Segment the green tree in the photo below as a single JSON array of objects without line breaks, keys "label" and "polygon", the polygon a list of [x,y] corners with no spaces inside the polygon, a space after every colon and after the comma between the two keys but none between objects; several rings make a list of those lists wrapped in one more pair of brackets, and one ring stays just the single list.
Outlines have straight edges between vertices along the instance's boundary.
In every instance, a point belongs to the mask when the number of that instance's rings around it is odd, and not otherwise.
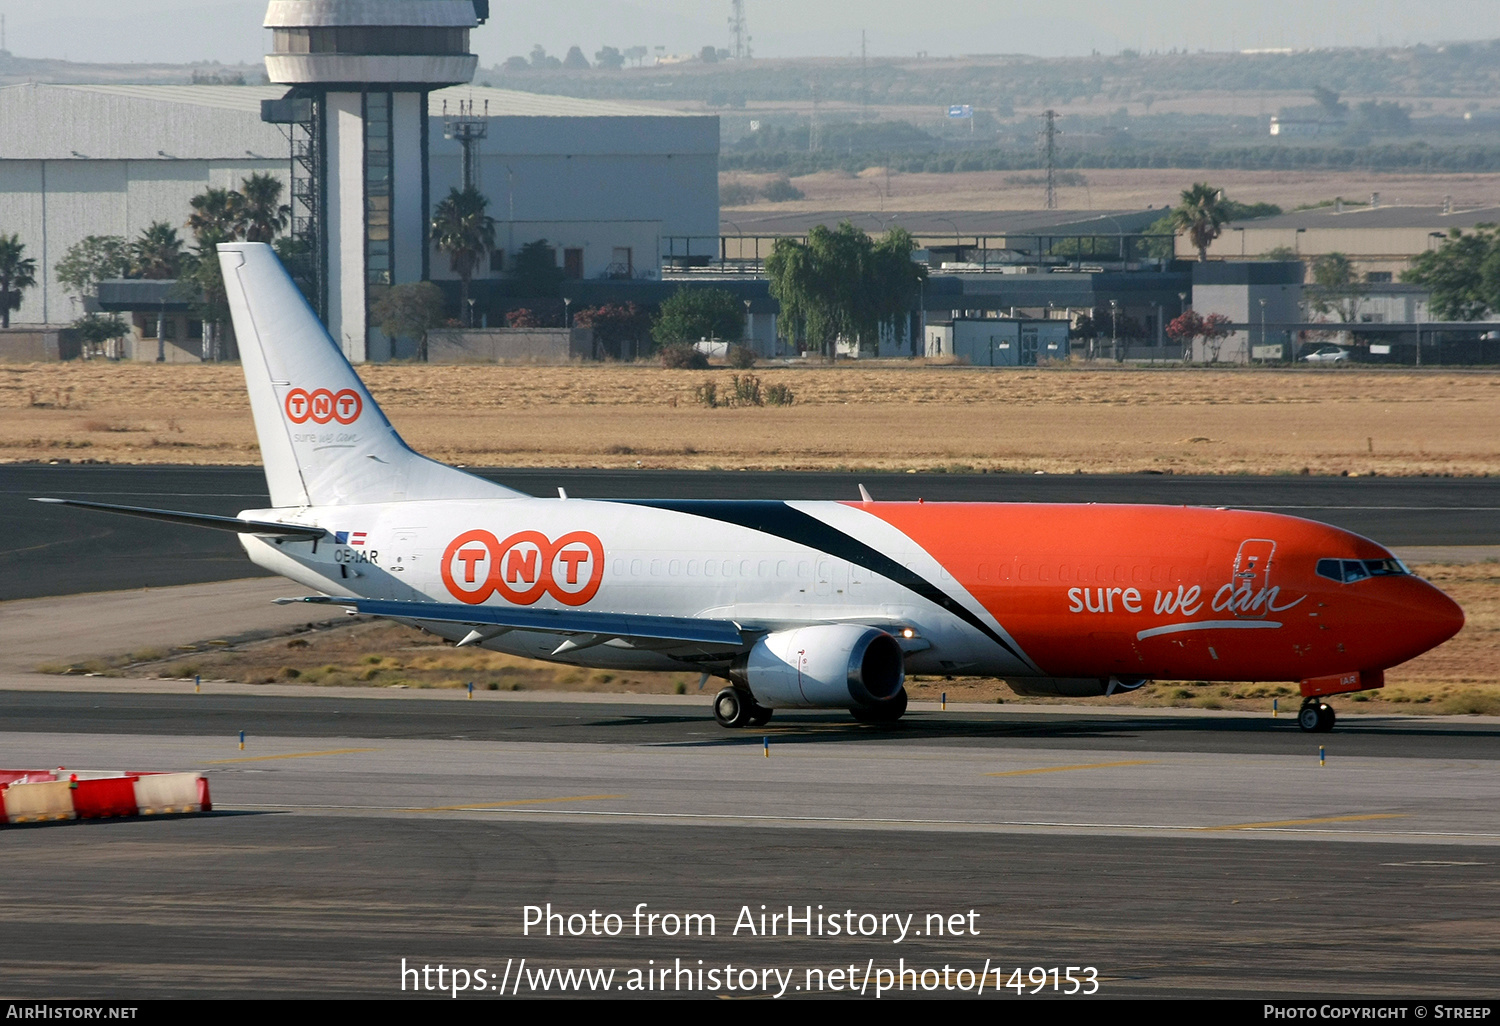
[{"label": "green tree", "polygon": [[589,70],[591,66],[579,46],[575,45],[570,47],[562,62],[562,67],[567,70]]},{"label": "green tree", "polygon": [[1181,203],[1172,212],[1172,223],[1177,233],[1187,235],[1192,245],[1199,251],[1199,262],[1207,261],[1207,248],[1222,234],[1222,226],[1230,219],[1223,205],[1223,192],[1207,183],[1196,183],[1181,193]]},{"label": "green tree", "polygon": [[557,296],[564,274],[563,270],[557,266],[555,249],[549,245],[545,238],[522,244],[512,263],[511,275],[519,295],[532,298],[551,298]]},{"label": "green tree", "polygon": [[419,359],[426,361],[428,357],[428,336],[431,330],[442,325],[444,318],[444,300],[440,287],[429,281],[392,285],[372,304],[372,312],[381,331],[391,338],[409,338],[417,343]]},{"label": "green tree", "polygon": [[834,356],[838,339],[878,347],[882,326],[893,328],[909,310],[926,277],[926,269],[910,260],[915,240],[901,228],[890,231],[877,245],[867,234],[845,220],[834,231],[819,225],[809,233],[807,242],[786,238],[777,239],[765,264],[771,292],[781,305],[783,319],[802,335],[808,349],[822,352],[828,359]]},{"label": "green tree", "polygon": [[290,217],[290,206],[280,203],[284,186],[280,179],[269,173],[254,173],[242,180],[239,196],[235,233],[247,241],[270,243],[286,228]]},{"label": "green tree", "polygon": [[35,285],[36,259],[24,256],[25,247],[16,233],[9,236],[0,235],[0,327],[10,328],[10,312],[20,307],[22,291]]},{"label": "green tree", "polygon": [[105,344],[125,335],[128,329],[124,321],[116,315],[87,314],[74,322],[73,326],[79,337],[79,341],[89,355],[96,355],[102,352]]},{"label": "green tree", "polygon": [[239,224],[242,217],[243,195],[231,190],[212,187],[190,199],[189,204],[192,210],[185,225],[199,241],[209,236],[222,241],[230,241],[237,237]]},{"label": "green tree", "polygon": [[622,69],[625,59],[617,47],[603,46],[595,55],[596,67],[607,70],[617,70]]},{"label": "green tree", "polygon": [[179,276],[185,257],[184,245],[175,228],[166,222],[159,221],[151,223],[130,245],[131,273],[134,277],[157,280],[175,279]]},{"label": "green tree", "polygon": [[99,282],[105,280],[126,277],[130,270],[129,250],[124,237],[109,235],[91,235],[71,246],[55,267],[59,283],[82,299],[96,296]]},{"label": "green tree", "polygon": [[1300,255],[1293,247],[1281,245],[1267,250],[1260,254],[1259,259],[1266,261],[1276,261],[1284,262],[1300,260]]},{"label": "green tree", "polygon": [[1411,268],[1401,276],[1403,281],[1424,286],[1432,293],[1429,308],[1433,318],[1443,320],[1479,320],[1491,309],[1500,309],[1500,230],[1494,224],[1479,225],[1471,235],[1454,228],[1438,249],[1425,252],[1411,259]]},{"label": "green tree", "polygon": [[480,263],[495,246],[495,221],[485,212],[489,201],[472,185],[462,189],[454,187],[435,209],[431,228],[434,246],[449,257],[450,269],[460,276],[461,288],[460,299],[461,315],[467,322],[472,322],[472,312],[468,304],[471,280]]},{"label": "green tree", "polygon": [[1361,281],[1358,273],[1348,255],[1335,251],[1314,259],[1312,266],[1313,283],[1305,290],[1309,301],[1317,312],[1324,314],[1331,313],[1344,323],[1351,323],[1356,319],[1359,302],[1370,291]]},{"label": "green tree", "polygon": [[728,290],[681,288],[663,303],[651,330],[652,336],[658,345],[690,344],[704,338],[738,342],[743,336],[745,309],[741,300]]},{"label": "green tree", "polygon": [[1150,258],[1169,261],[1175,257],[1175,237],[1177,229],[1172,212],[1168,212],[1144,229],[1144,234],[1149,237],[1144,242],[1143,247],[1145,252]]}]

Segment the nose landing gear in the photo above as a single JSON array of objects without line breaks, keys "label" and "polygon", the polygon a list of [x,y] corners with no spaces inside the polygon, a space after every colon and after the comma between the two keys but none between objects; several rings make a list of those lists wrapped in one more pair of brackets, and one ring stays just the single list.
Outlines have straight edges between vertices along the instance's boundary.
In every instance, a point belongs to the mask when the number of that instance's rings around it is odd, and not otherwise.
[{"label": "nose landing gear", "polygon": [[1331,731],[1335,723],[1336,718],[1334,709],[1316,698],[1305,698],[1298,715],[1298,725],[1305,732],[1325,733]]}]

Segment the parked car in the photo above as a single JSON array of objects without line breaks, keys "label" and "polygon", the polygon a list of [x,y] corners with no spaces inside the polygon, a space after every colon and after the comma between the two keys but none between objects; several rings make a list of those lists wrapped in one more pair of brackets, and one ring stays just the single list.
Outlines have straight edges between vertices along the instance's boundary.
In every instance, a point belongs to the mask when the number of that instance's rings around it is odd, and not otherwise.
[{"label": "parked car", "polygon": [[1337,364],[1349,362],[1351,358],[1348,350],[1335,345],[1325,345],[1302,357],[1305,362]]}]

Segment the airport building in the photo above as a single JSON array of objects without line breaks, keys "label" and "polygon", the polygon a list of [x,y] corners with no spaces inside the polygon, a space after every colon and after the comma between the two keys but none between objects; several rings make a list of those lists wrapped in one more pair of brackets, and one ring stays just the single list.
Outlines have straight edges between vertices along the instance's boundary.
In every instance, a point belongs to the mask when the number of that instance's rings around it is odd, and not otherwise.
[{"label": "airport building", "polygon": [[[528,242],[545,239],[567,276],[583,280],[659,280],[667,237],[715,239],[718,231],[718,119],[627,105],[461,85],[435,89],[426,95],[425,128],[430,153],[425,167],[412,164],[412,149],[397,142],[391,176],[397,218],[407,204],[405,240],[397,223],[394,249],[384,250],[367,220],[372,198],[346,170],[345,205],[323,194],[322,225],[345,245],[333,247],[319,287],[330,294],[322,311],[355,360],[403,356],[364,319],[365,301],[353,285],[387,272],[391,281],[457,282],[446,257],[417,235],[438,201],[463,180],[463,143],[444,136],[460,114],[483,125],[483,137],[472,143],[479,187],[496,222],[496,250],[476,273],[477,295],[502,281],[515,251]],[[29,84],[0,88],[0,120],[7,128],[0,150],[0,231],[17,233],[38,266],[38,285],[26,291],[12,323],[64,324],[85,313],[81,301],[58,283],[55,266],[71,246],[89,235],[137,236],[152,222],[166,221],[191,243],[186,226],[190,199],[210,187],[235,188],[252,172],[273,173],[293,187],[293,126],[262,121],[263,103],[284,100],[288,86],[115,86]],[[156,350],[156,314],[149,309],[136,318],[137,332],[150,334],[148,353]],[[196,331],[186,316],[173,317],[167,330]],[[307,218],[306,208],[293,200],[293,216]]]}]

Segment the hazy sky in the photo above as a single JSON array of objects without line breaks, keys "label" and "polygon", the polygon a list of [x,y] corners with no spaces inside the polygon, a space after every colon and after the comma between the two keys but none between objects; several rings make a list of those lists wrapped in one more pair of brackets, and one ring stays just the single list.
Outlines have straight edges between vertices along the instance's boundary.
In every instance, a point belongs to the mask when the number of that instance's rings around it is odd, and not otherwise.
[{"label": "hazy sky", "polygon": [[[901,0],[745,0],[754,53],[764,57],[858,54],[863,28],[871,55],[999,53],[1066,55],[1180,47],[1217,50],[1269,47],[1367,46],[1500,38],[1500,0],[1426,0],[1418,4],[1391,0],[1071,0],[1049,15],[1037,0],[947,0],[939,5]],[[7,46],[15,55],[93,61],[255,60],[268,46],[267,34],[258,27],[267,6],[263,0],[0,0],[7,27]],[[559,56],[576,43],[591,57],[600,46],[661,45],[669,52],[692,52],[707,44],[728,46],[728,0],[492,0],[493,19],[474,34],[474,48],[486,66],[539,44]]]}]

